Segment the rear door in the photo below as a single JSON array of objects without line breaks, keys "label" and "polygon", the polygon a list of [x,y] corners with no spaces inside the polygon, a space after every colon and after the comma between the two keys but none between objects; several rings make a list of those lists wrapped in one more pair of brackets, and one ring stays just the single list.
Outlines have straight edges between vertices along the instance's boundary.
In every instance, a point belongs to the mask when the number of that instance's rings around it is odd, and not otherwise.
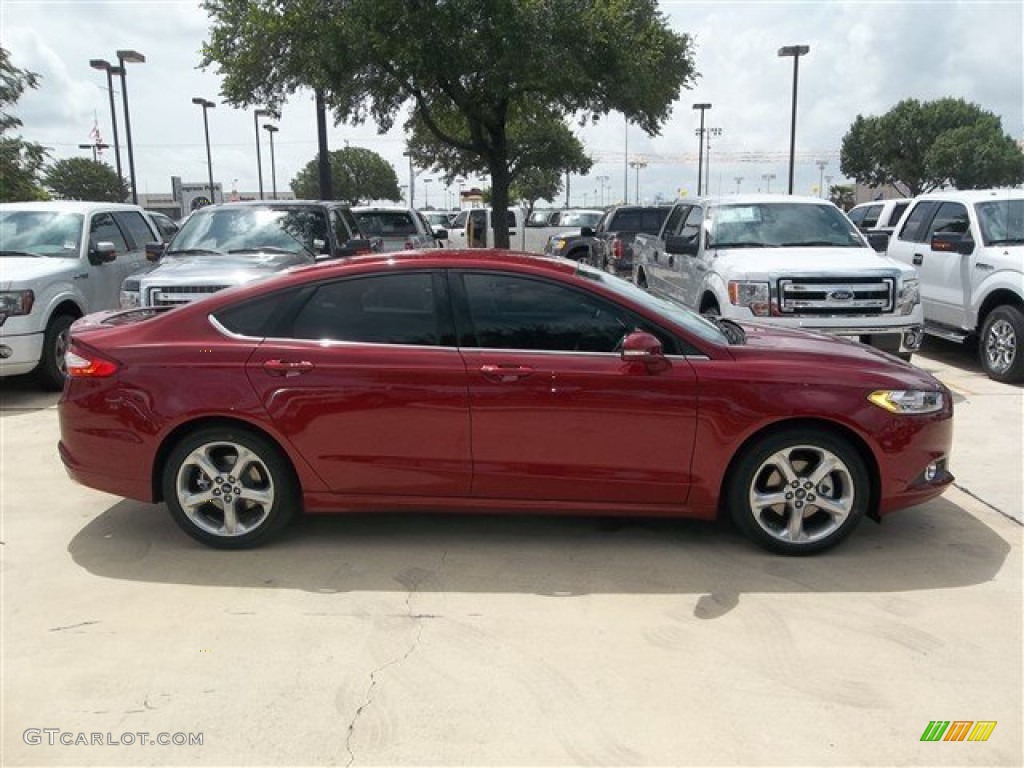
[{"label": "rear door", "polygon": [[264,339],[247,364],[248,375],[272,420],[335,494],[361,494],[429,497],[456,497],[469,495],[471,475],[469,415],[465,365],[455,345],[444,282],[431,271],[401,271],[394,274],[353,277],[313,285],[304,291],[272,337]]}]

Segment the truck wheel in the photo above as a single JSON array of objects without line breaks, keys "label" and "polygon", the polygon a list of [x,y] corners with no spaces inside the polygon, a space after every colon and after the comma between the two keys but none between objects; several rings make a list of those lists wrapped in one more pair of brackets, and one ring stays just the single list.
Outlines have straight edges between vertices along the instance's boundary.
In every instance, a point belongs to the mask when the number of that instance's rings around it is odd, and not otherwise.
[{"label": "truck wheel", "polygon": [[70,341],[70,328],[75,318],[69,315],[63,314],[52,317],[45,332],[41,360],[35,372],[41,386],[49,390],[57,391],[62,389],[66,378],[66,364],[65,357]]},{"label": "truck wheel", "polygon": [[987,375],[994,380],[1007,383],[1016,383],[1024,381],[1024,355],[1019,346],[1024,337],[1024,314],[1019,308],[1009,305],[1003,305],[992,310],[986,318],[979,340],[979,355],[981,364]]}]

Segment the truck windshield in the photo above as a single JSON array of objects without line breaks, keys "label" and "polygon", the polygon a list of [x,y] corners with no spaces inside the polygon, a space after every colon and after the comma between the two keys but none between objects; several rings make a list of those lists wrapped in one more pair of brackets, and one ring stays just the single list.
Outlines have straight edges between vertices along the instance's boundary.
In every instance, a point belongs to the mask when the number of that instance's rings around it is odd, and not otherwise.
[{"label": "truck windshield", "polygon": [[321,209],[293,207],[281,208],[246,206],[237,208],[219,207],[198,211],[189,217],[169,246],[168,255],[187,252],[233,253],[247,251],[267,251],[314,254],[327,251],[328,243],[326,214]]},{"label": "truck windshield", "polygon": [[854,225],[834,206],[822,203],[771,202],[767,203],[724,205],[712,207],[708,217],[710,228],[709,248],[833,247],[838,248],[864,248],[867,244]]},{"label": "truck windshield", "polygon": [[0,213],[0,251],[4,255],[18,255],[71,258],[79,258],[79,248],[83,231],[84,217],[80,214],[46,211],[5,210]]},{"label": "truck windshield", "polygon": [[976,207],[983,240],[985,245],[1007,245],[1024,243],[1024,198],[977,203]]}]

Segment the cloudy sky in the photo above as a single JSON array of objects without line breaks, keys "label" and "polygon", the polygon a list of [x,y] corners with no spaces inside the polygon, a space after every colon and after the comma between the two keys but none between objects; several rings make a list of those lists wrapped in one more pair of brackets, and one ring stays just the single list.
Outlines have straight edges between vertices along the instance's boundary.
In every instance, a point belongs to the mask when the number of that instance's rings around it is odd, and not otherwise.
[{"label": "cloudy sky", "polygon": [[[939,2],[916,0],[662,0],[661,7],[673,28],[694,36],[698,84],[682,94],[660,136],[648,137],[615,114],[578,132],[596,162],[589,176],[570,179],[573,205],[620,201],[627,181],[630,200],[636,199],[637,171],[625,167],[629,159],[648,163],[639,172],[640,196],[646,200],[696,193],[697,119],[692,103],[709,102],[706,125],[722,130],[711,142],[710,192],[784,190],[788,172],[792,60],[776,56],[781,45],[807,44],[811,50],[800,62],[795,192],[813,194],[823,175],[840,184],[839,153],[842,138],[857,115],[880,115],[904,98],[961,97],[999,115],[1005,131],[1018,140],[1024,135],[1024,5],[1020,0],[966,0]],[[209,114],[214,176],[227,190],[254,191],[258,187],[253,114],[220,103],[220,80],[215,71],[197,69],[209,23],[194,0],[0,0],[0,34],[16,66],[39,73],[42,87],[24,96],[14,110],[24,123],[22,134],[51,148],[53,158],[87,155],[77,145],[88,142],[95,118],[105,142],[113,140],[105,75],[88,67],[90,58],[114,59],[117,49],[134,49],[146,55],[146,63],[128,65],[128,90],[139,193],[169,194],[172,175],[200,183],[208,177],[201,110],[190,102],[196,95],[219,103]],[[312,94],[300,94],[285,104],[275,141],[277,186],[281,190],[317,152]],[[373,125],[331,127],[328,140],[333,150],[348,143],[374,150],[395,165],[401,185],[409,182],[401,130],[378,136]],[[426,172],[417,178],[416,205],[442,207],[456,195]],[[267,134],[261,130],[265,188],[271,185]],[[125,130],[117,96],[122,145]]]}]

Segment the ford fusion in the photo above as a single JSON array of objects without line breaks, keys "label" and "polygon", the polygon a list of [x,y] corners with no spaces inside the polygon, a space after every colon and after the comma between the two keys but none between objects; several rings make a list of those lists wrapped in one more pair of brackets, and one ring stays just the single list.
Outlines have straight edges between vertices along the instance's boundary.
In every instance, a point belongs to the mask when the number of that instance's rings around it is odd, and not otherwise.
[{"label": "ford fusion", "polygon": [[814,333],[707,319],[586,265],[505,252],[473,250],[372,255],[297,269],[175,308],[143,308],[90,315],[75,323],[67,357],[68,381],[60,402],[60,455],[72,478],[90,487],[146,502],[165,502],[182,530],[207,545],[241,549],[269,541],[298,513],[436,510],[693,517],[729,516],[754,542],[782,554],[808,554],[829,548],[848,536],[865,515],[875,519],[938,496],[953,480],[947,466],[952,434],[951,394],[931,375],[865,345]]}]

